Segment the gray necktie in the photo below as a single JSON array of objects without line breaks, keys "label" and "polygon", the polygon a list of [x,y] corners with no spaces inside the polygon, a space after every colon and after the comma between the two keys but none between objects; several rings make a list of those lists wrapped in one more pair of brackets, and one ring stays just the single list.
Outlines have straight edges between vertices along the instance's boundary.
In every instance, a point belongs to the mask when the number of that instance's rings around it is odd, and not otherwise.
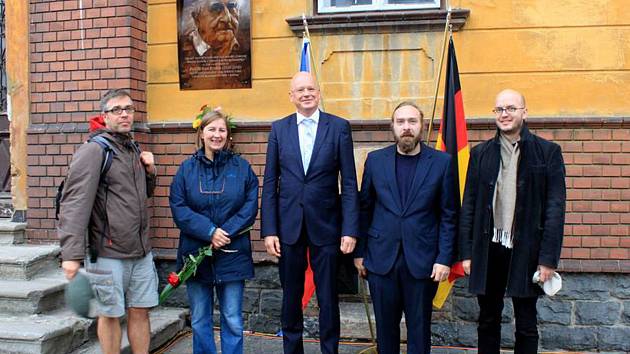
[{"label": "gray necktie", "polygon": [[316,131],[315,130],[316,125],[315,121],[311,118],[307,118],[302,121],[304,125],[304,140],[302,146],[303,146],[302,157],[304,171],[305,175],[308,169],[312,154],[314,143]]}]

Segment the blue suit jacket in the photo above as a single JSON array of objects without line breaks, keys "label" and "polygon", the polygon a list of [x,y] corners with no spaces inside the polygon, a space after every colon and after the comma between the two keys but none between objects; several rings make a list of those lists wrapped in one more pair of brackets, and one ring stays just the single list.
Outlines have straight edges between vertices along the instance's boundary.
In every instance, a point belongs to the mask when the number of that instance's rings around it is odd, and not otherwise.
[{"label": "blue suit jacket", "polygon": [[310,164],[307,174],[304,173],[300,149],[296,114],[290,115],[273,123],[268,142],[265,171],[261,203],[261,236],[277,235],[283,243],[291,245],[297,243],[304,223],[311,242],[318,246],[339,243],[341,236],[358,236],[359,204],[350,124],[344,119],[321,111]]},{"label": "blue suit jacket", "polygon": [[420,279],[430,277],[434,263],[450,266],[454,260],[454,247],[456,227],[456,202],[453,187],[453,174],[450,167],[451,156],[422,144],[422,149],[406,204],[401,202],[395,170],[396,144],[370,153],[366,159],[360,195],[361,207],[361,239],[355,253],[355,258],[364,257],[364,266],[371,272],[381,275],[388,273],[392,268],[401,246],[409,270],[414,277]]}]

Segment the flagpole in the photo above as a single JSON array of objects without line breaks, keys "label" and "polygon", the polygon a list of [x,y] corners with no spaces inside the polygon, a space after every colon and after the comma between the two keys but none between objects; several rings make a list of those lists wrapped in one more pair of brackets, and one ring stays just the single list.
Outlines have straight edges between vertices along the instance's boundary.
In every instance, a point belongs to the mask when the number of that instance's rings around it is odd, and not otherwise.
[{"label": "flagpole", "polygon": [[[310,34],[306,17],[304,13],[302,13],[303,26],[305,30],[303,33],[309,41],[310,45],[310,52],[309,50],[310,57],[311,67],[313,71],[313,76],[314,74],[318,87],[320,82],[314,58],[313,49],[313,42],[311,41]],[[320,88],[320,105],[322,110],[325,110],[324,105],[324,98]]]},{"label": "flagpole", "polygon": [[434,96],[432,107],[432,111],[426,137],[426,143],[429,144],[433,127],[433,120],[434,122],[439,87],[445,54],[445,51],[447,40],[449,33],[452,37],[451,14],[451,8],[447,0],[447,15],[445,25],[443,43],[441,53],[441,57],[439,67],[437,73],[437,79],[435,83],[435,87]]}]

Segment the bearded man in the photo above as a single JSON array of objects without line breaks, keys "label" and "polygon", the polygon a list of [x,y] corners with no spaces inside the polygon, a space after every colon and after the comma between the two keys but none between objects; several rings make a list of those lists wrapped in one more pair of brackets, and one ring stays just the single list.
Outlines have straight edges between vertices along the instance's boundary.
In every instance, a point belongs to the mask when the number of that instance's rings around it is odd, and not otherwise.
[{"label": "bearded man", "polygon": [[450,167],[451,159],[448,154],[435,150],[421,142],[423,113],[413,102],[401,102],[392,113],[391,127],[396,144],[371,152],[366,159],[360,194],[360,238],[355,251],[355,265],[360,275],[368,279],[376,320],[378,353],[400,353],[400,323],[403,312],[406,318],[408,345],[408,353],[430,353],[432,301],[440,281],[447,279],[454,256],[454,247],[456,224],[456,215],[452,173]]}]

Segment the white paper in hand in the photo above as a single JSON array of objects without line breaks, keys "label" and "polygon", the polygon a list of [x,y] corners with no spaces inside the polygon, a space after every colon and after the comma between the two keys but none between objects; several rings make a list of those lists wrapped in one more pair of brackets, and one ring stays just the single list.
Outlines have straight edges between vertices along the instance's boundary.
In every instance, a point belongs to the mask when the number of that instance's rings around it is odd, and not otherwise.
[{"label": "white paper in hand", "polygon": [[554,296],[562,287],[562,279],[559,274],[560,273],[554,272],[552,277],[543,283],[540,283],[540,272],[536,271],[533,276],[532,281],[536,283],[542,287],[544,292],[549,296]]}]

